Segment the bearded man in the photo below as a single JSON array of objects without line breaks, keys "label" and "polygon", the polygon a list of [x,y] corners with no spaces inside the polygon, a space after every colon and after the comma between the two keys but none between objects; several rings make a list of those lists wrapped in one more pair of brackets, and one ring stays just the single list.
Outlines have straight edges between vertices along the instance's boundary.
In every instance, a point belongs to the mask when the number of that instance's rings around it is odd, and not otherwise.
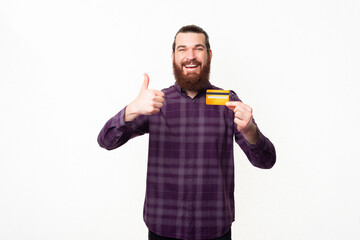
[{"label": "bearded man", "polygon": [[206,91],[210,89],[220,89],[209,83],[210,66],[212,55],[208,34],[200,27],[193,25],[181,27],[174,39],[172,56],[174,76],[176,80],[175,84],[161,91],[148,88],[150,78],[145,74],[144,81],[138,96],[129,104],[107,122],[98,136],[98,142],[101,147],[111,150],[123,145],[131,138],[149,133],[149,147],[146,192],[143,218],[149,230],[149,240],[160,239],[176,239],[195,240],[208,239],[227,240],[231,239],[231,226],[234,219],[234,172],[233,139],[243,150],[251,164],[259,168],[270,169],[275,163],[276,156],[274,146],[260,131],[255,122],[252,115],[252,108],[240,101],[235,92],[230,91],[229,96],[230,101],[223,105],[206,105]]}]

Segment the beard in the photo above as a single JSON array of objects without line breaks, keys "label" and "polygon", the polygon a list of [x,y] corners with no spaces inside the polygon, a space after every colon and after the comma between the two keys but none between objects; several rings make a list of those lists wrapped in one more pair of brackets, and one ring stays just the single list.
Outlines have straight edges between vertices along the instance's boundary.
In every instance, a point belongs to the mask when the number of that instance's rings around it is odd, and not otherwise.
[{"label": "beard", "polygon": [[176,82],[181,88],[185,90],[198,92],[199,91],[204,88],[209,84],[210,68],[210,60],[209,58],[207,62],[203,67],[203,68],[199,74],[195,73],[190,73],[186,75],[184,74],[183,69],[184,66],[189,64],[193,64],[200,65],[201,63],[196,60],[181,63],[181,66],[176,65],[176,64],[173,60],[173,71]]}]

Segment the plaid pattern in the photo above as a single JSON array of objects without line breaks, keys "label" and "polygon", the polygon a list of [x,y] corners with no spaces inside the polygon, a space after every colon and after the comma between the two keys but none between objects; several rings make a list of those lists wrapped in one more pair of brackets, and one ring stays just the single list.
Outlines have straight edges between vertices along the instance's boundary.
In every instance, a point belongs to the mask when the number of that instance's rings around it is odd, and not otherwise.
[{"label": "plaid pattern", "polygon": [[[250,145],[238,131],[234,122],[234,113],[225,106],[211,105],[205,105],[205,89],[192,99],[176,84],[166,89],[162,90],[165,95],[165,102],[159,113],[151,116],[140,116],[132,122],[124,122],[125,108],[107,122],[99,134],[98,141],[101,146],[107,149],[115,149],[135,137],[149,132],[149,146],[146,194],[144,206],[144,220],[148,228],[153,232],[162,236],[189,240],[208,239],[219,237],[229,231],[234,218],[234,173],[233,140],[240,146],[254,166],[261,168],[271,168],[275,162],[275,150],[273,144],[259,131],[259,141],[254,145]],[[230,91],[230,101],[240,101],[236,94]],[[209,84],[208,89],[220,89]]]}]

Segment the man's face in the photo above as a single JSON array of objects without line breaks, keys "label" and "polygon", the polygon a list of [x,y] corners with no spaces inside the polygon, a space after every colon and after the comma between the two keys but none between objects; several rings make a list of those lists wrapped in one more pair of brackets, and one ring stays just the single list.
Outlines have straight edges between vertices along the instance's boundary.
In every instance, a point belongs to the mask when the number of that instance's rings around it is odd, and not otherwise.
[{"label": "man's face", "polygon": [[205,38],[204,34],[198,33],[189,33],[179,33],[175,40],[175,49],[173,54],[172,54],[174,74],[177,82],[183,89],[191,91],[198,91],[203,88],[208,84],[209,80],[210,66],[212,54],[210,49],[208,55],[205,43]]}]

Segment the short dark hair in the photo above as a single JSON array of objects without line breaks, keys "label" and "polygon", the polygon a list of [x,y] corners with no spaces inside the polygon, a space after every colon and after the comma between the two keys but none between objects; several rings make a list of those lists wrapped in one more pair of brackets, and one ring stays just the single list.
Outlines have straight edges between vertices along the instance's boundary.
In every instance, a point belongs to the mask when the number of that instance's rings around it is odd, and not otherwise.
[{"label": "short dark hair", "polygon": [[195,25],[187,25],[180,28],[180,29],[176,34],[174,38],[174,41],[172,47],[172,51],[175,52],[175,47],[176,43],[175,43],[177,35],[180,33],[199,33],[204,34],[205,38],[205,43],[207,50],[208,55],[210,51],[209,35],[200,27]]}]

